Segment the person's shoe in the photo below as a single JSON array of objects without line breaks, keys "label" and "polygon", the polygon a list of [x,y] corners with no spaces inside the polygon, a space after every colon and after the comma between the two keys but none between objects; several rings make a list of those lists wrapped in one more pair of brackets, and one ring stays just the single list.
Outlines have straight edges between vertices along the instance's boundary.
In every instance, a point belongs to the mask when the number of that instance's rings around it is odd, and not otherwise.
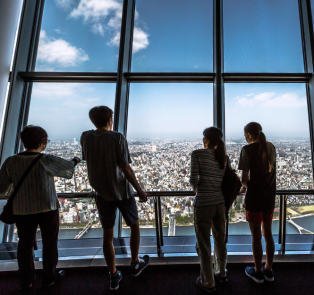
[{"label": "person's shoe", "polygon": [[269,282],[273,282],[274,280],[274,274],[273,270],[270,271],[265,269],[265,264],[263,264],[262,269],[262,271],[261,271],[264,276],[265,279]]},{"label": "person's shoe", "polygon": [[220,283],[226,283],[228,280],[227,275],[216,275],[215,273],[214,277],[215,275],[215,279],[216,277]]},{"label": "person's shoe", "polygon": [[21,293],[22,292],[24,293],[27,292],[32,288],[33,284],[34,283],[29,283],[31,284],[21,284],[19,289]]},{"label": "person's shoe", "polygon": [[253,267],[252,267],[247,266],[245,269],[245,271],[246,275],[252,279],[257,283],[264,283],[264,277],[262,273],[263,272],[256,272],[255,269],[254,265]]},{"label": "person's shoe", "polygon": [[122,279],[122,275],[121,271],[118,271],[118,269],[114,275],[110,275],[110,290],[114,291],[119,289],[119,283]]},{"label": "person's shoe", "polygon": [[216,292],[216,288],[215,287],[209,288],[202,285],[202,281],[200,275],[196,280],[196,284],[201,288],[207,292],[209,293],[213,293]]},{"label": "person's shoe", "polygon": [[34,274],[33,281],[32,283],[21,283],[19,289],[22,292],[28,292],[33,286],[33,284],[36,279],[36,274]]},{"label": "person's shoe", "polygon": [[149,265],[150,257],[148,255],[144,255],[142,258],[138,258],[138,261],[134,263],[131,263],[131,268],[132,276],[135,277],[139,276],[144,269]]},{"label": "person's shoe", "polygon": [[45,283],[43,284],[43,288],[47,288],[51,287],[57,283],[65,278],[65,272],[64,270],[60,270],[60,272],[59,270],[55,276],[54,280],[51,282]]}]

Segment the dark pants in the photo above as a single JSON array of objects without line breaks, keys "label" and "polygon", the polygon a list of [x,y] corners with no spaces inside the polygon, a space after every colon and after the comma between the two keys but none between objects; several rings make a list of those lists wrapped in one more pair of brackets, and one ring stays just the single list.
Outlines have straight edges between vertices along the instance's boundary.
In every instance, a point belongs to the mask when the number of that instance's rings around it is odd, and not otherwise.
[{"label": "dark pants", "polygon": [[56,271],[56,266],[58,262],[58,247],[57,249],[59,226],[59,212],[56,210],[47,212],[29,215],[17,215],[17,220],[16,225],[19,239],[17,256],[19,269],[20,280],[22,284],[28,284],[32,282],[35,274],[35,270],[32,249],[36,240],[36,235],[38,224],[41,230],[43,249],[43,284],[53,282]]}]

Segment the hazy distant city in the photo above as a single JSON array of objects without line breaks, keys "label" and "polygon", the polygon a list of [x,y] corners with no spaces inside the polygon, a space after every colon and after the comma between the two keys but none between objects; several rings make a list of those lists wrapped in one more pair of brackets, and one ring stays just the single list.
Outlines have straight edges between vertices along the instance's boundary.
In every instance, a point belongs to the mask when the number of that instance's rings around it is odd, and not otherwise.
[{"label": "hazy distant city", "polygon": [[[203,148],[201,139],[133,139],[128,140],[131,157],[133,162],[132,167],[138,180],[145,191],[188,191],[192,190],[189,184],[190,168],[190,158],[192,150]],[[277,189],[313,189],[313,182],[310,144],[309,140],[275,139],[269,139],[276,146],[277,168]],[[61,228],[82,228],[82,232],[75,238],[81,238],[90,227],[100,227],[99,215],[93,199],[60,199],[60,216]],[[175,235],[175,226],[193,226],[193,204],[194,196],[188,197],[165,197],[161,199],[163,226],[169,228],[169,235]],[[82,162],[75,169],[75,176],[70,180],[55,178],[56,193],[90,192],[91,188],[88,180],[86,163]],[[287,216],[295,217],[314,213],[314,196],[290,196],[287,201]],[[51,142],[48,146],[46,152],[63,158],[70,159],[74,156],[81,157],[81,147],[76,138],[68,141],[59,141]],[[138,203],[139,218],[141,227],[155,227],[155,219],[153,199],[151,197],[147,203]],[[237,169],[241,148],[246,142],[242,139],[229,138],[226,142],[227,151],[233,168]],[[244,198],[239,195],[237,204],[235,204],[230,212],[229,221],[233,223],[245,221],[245,211],[243,207]],[[274,219],[279,219],[279,198],[277,199]]]}]

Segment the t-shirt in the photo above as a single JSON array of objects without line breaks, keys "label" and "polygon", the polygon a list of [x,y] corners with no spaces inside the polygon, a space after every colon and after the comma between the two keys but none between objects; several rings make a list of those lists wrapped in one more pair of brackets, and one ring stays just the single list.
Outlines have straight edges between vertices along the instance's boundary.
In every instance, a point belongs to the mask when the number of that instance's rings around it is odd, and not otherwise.
[{"label": "t-shirt", "polygon": [[[254,212],[263,212],[275,209],[276,183],[276,163],[273,163],[273,167],[270,172],[266,170],[263,161],[263,153],[262,146],[260,142],[256,142],[245,146],[242,148],[240,158],[238,169],[240,170],[249,171],[249,180],[245,198],[245,206],[246,210]],[[276,155],[275,148],[273,144],[267,141],[268,148],[275,161]]]},{"label": "t-shirt", "polygon": [[[59,203],[55,188],[54,177],[59,177],[71,179],[74,173],[75,161],[71,160],[71,161],[60,158],[53,155],[44,155],[34,166],[30,171],[28,175],[25,179],[17,193],[13,201],[13,213],[16,215],[26,215],[35,214],[57,210]],[[21,177],[32,162],[39,153],[29,152],[24,152],[13,156],[6,159],[0,170],[0,195],[11,195],[14,189],[17,185]]]},{"label": "t-shirt", "polygon": [[94,130],[90,130],[82,133],[81,137],[82,155],[82,159],[87,161],[88,176],[90,184],[97,193],[107,201],[116,201],[128,199],[133,196],[134,192],[132,187],[126,178],[120,167],[128,165],[132,162],[129,153],[127,141],[121,133],[112,131],[107,131],[101,134],[96,134]]},{"label": "t-shirt", "polygon": [[196,197],[194,201],[194,207],[202,207],[216,205],[221,204],[225,202],[224,198],[222,194],[222,182],[225,170],[225,168],[221,169],[218,162],[215,158],[215,152],[209,149],[200,149],[192,152],[191,157],[191,168],[190,183],[194,191],[197,190]]}]

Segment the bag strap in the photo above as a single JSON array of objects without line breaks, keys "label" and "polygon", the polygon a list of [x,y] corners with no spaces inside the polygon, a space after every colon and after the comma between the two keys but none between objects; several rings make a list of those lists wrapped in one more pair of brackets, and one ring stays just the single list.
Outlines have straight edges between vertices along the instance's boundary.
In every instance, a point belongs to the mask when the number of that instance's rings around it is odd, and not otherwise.
[{"label": "bag strap", "polygon": [[28,175],[31,170],[34,166],[34,165],[45,155],[40,153],[40,154],[35,157],[35,158],[28,167],[24,173],[21,177],[15,188],[8,201],[9,202],[13,202],[13,200],[17,194],[18,191]]},{"label": "bag strap", "polygon": [[226,209],[225,213],[226,217],[226,227],[225,240],[226,245],[228,242],[228,235],[229,223],[228,212]]}]

